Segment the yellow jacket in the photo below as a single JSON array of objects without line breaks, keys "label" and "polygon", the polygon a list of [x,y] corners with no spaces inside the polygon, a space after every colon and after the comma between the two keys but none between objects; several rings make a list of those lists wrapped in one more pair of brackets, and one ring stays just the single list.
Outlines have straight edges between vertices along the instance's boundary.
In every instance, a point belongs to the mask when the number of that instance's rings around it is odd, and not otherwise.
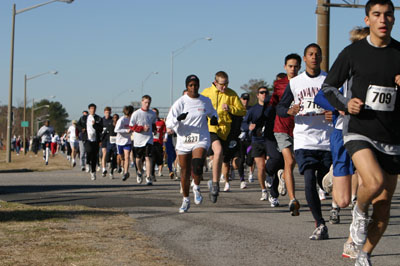
[{"label": "yellow jacket", "polygon": [[[214,126],[210,125],[210,119],[208,123],[209,131],[217,134],[222,140],[226,140],[230,132],[232,120],[230,114],[237,116],[244,116],[246,113],[246,109],[242,104],[236,92],[229,88],[226,88],[224,93],[221,93],[212,83],[212,86],[203,90],[202,95],[211,99],[213,107],[217,111],[219,119],[218,122],[218,126]],[[229,107],[229,112],[222,109],[222,104],[226,103]]]}]

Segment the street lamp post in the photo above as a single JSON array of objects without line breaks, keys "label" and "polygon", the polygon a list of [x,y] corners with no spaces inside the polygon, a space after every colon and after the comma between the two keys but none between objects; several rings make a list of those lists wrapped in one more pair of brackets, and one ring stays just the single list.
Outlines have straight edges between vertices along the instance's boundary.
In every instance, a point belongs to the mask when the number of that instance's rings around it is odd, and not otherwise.
[{"label": "street lamp post", "polygon": [[173,102],[173,77],[174,61],[174,57],[177,56],[183,52],[188,48],[198,41],[202,40],[206,40],[210,41],[213,39],[210,37],[202,37],[204,38],[199,38],[194,40],[182,47],[176,50],[171,52],[171,79],[170,98],[170,106],[172,106]]},{"label": "street lamp post", "polygon": [[13,85],[13,79],[14,57],[14,48],[15,26],[15,17],[16,15],[33,9],[42,6],[52,3],[57,2],[71,3],[75,0],[52,0],[26,8],[20,10],[16,10],[16,4],[13,4],[12,13],[12,19],[11,42],[10,65],[9,88],[8,113],[7,118],[7,133],[6,162],[9,163],[11,162],[11,145],[12,123],[12,107]]},{"label": "street lamp post", "polygon": [[[23,121],[26,121],[26,110],[27,92],[27,81],[47,74],[53,74],[55,75],[59,72],[55,71],[49,71],[31,77],[27,77],[26,73],[24,76],[24,106]],[[23,127],[23,144],[24,156],[26,153],[26,145],[25,141],[26,139],[26,127]],[[33,104],[32,106],[32,114],[33,112]]]},{"label": "street lamp post", "polygon": [[141,92],[141,97],[143,96],[144,88],[144,84],[153,74],[157,74],[160,72],[150,72],[148,76],[142,81]]}]

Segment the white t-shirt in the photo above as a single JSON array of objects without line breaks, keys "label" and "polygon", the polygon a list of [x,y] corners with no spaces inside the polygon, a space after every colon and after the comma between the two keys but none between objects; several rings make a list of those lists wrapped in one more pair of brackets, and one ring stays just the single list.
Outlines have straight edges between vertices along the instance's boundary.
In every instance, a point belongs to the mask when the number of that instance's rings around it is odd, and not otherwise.
[{"label": "white t-shirt", "polygon": [[145,144],[153,144],[153,138],[152,127],[154,123],[155,125],[156,120],[156,116],[155,112],[151,110],[145,111],[141,110],[143,109],[138,109],[131,115],[129,126],[143,126],[147,125],[150,129],[147,131],[143,131],[139,133],[138,132],[134,132],[133,137],[134,143],[134,147],[143,147],[147,145]]},{"label": "white t-shirt", "polygon": [[74,142],[78,140],[78,136],[76,136],[76,127],[73,125],[71,125],[68,129],[68,134],[67,132],[69,139],[70,142]]},{"label": "white t-shirt", "polygon": [[59,136],[60,135],[56,134],[52,136],[52,143],[58,143],[60,140]]},{"label": "white t-shirt", "polygon": [[114,130],[117,134],[116,140],[116,144],[121,146],[125,145],[130,144],[132,143],[131,138],[131,134],[129,126],[130,118],[128,117],[122,116],[124,117],[120,117],[115,126]]},{"label": "white t-shirt", "polygon": [[[166,123],[166,127],[174,130],[177,134],[177,140],[176,149],[182,151],[186,151],[200,142],[205,142],[209,148],[210,142],[210,133],[209,133],[207,117],[218,116],[217,113],[213,107],[210,98],[201,95],[197,98],[192,98],[187,95],[183,95],[172,106],[167,117]],[[180,114],[188,112],[186,119],[181,121],[177,121],[177,118]]]},{"label": "white t-shirt", "polygon": [[300,112],[295,117],[295,125],[293,133],[294,137],[294,150],[302,149],[315,150],[323,150],[330,151],[330,143],[329,138],[333,128],[333,124],[325,120],[324,112],[325,110],[313,103],[315,96],[321,88],[322,84],[325,79],[327,74],[325,72],[321,71],[320,75],[314,78],[310,77],[304,72],[290,80],[290,86],[294,99],[294,104],[300,104]]},{"label": "white t-shirt", "polygon": [[87,126],[86,131],[87,129],[88,140],[92,142],[96,141],[96,132],[93,126],[93,122],[95,121],[93,115],[88,115],[87,122]]}]

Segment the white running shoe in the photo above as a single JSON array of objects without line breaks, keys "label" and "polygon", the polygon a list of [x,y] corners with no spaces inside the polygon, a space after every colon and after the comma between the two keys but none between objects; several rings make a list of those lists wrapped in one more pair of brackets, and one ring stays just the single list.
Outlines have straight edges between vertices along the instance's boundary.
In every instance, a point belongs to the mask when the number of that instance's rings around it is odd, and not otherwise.
[{"label": "white running shoe", "polygon": [[146,177],[146,185],[149,186],[153,185],[151,177]]},{"label": "white running shoe", "polygon": [[221,183],[225,182],[225,177],[222,173],[220,177],[220,182],[223,182]]},{"label": "white running shoe", "polygon": [[230,183],[228,182],[225,183],[224,192],[230,192]]},{"label": "white running shoe", "polygon": [[333,165],[331,165],[329,172],[325,175],[322,181],[322,185],[325,192],[326,191],[327,193],[331,193],[333,188]]},{"label": "white running shoe", "polygon": [[194,184],[194,179],[192,179],[191,183],[191,187],[194,187],[195,183]]},{"label": "white running shoe", "polygon": [[91,169],[90,165],[86,165],[86,172],[89,173],[90,171],[90,167]]},{"label": "white running shoe", "polygon": [[179,213],[186,213],[190,207],[190,200],[187,200],[183,199],[181,207],[179,209]]},{"label": "white running shoe", "polygon": [[261,195],[260,201],[264,201],[268,200],[268,194],[267,190],[263,190],[262,193],[262,197]]},{"label": "white running shoe", "polygon": [[277,207],[279,206],[279,202],[278,198],[275,198],[270,195],[269,194],[269,199],[268,197],[270,204],[271,202],[271,207]]},{"label": "white running shoe", "polygon": [[243,189],[247,188],[247,184],[246,181],[241,181],[240,185],[240,189]]},{"label": "white running shoe", "polygon": [[284,170],[283,169],[279,169],[281,170],[278,170],[277,175],[279,180],[278,191],[281,196],[285,196],[287,193],[287,191],[285,181],[283,177]]},{"label": "white running shoe", "polygon": [[195,204],[198,205],[202,203],[203,198],[200,191],[200,187],[199,189],[195,189],[193,186],[194,200]]},{"label": "white running shoe", "polygon": [[248,179],[249,183],[253,183],[254,182],[254,178],[252,173],[250,173]]},{"label": "white running shoe", "polygon": [[326,200],[326,193],[323,189],[319,188],[318,189],[318,194],[321,201],[324,200]]},{"label": "white running shoe", "polygon": [[137,172],[137,183],[140,184],[144,181],[143,180],[142,173]]},{"label": "white running shoe", "polygon": [[93,172],[91,174],[90,172],[91,178],[91,180],[94,180],[92,181],[96,180],[96,174],[97,173]]},{"label": "white running shoe", "polygon": [[265,185],[267,188],[271,188],[272,187],[272,183],[273,181],[271,177],[267,175],[267,177],[266,175]]}]

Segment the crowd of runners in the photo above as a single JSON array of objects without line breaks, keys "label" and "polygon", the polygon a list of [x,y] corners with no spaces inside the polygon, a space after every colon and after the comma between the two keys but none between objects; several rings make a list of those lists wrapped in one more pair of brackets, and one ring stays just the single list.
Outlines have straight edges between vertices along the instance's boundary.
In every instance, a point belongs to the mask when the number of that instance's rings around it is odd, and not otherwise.
[{"label": "crowd of runners", "polygon": [[[200,92],[200,79],[195,75],[189,75],[186,79],[183,94],[171,107],[165,120],[160,118],[158,110],[150,107],[152,99],[149,95],[142,96],[140,109],[136,110],[131,106],[125,106],[121,118],[118,114],[111,115],[111,107],[104,108],[104,117],[96,115],[96,104],[90,104],[79,120],[74,120],[62,140],[66,139],[68,158],[74,168],[79,157],[82,171],[88,171],[92,180],[96,180],[96,168],[100,168],[103,178],[108,174],[112,179],[117,172],[125,182],[130,176],[129,168],[135,168],[137,183],[151,185],[156,181],[156,170],[161,177],[165,159],[167,163],[170,179],[180,179],[183,198],[179,213],[187,213],[190,207],[189,193],[192,188],[195,205],[202,204],[203,198],[200,188],[204,169],[212,170],[212,179],[207,182],[210,202],[217,203],[220,190],[220,183],[224,183],[224,191],[228,192],[231,188],[231,181],[237,169],[240,180],[240,189],[246,189],[248,182],[255,182],[253,175],[255,168],[261,193],[260,200],[269,202],[271,207],[279,206],[279,196],[289,195],[289,211],[292,216],[300,215],[301,205],[296,195],[293,171],[296,163],[300,174],[304,176],[306,202],[316,223],[309,240],[329,239],[328,228],[321,212],[321,202],[327,193],[332,193],[332,207],[329,220],[332,224],[340,222],[340,209],[351,205],[353,218],[348,239],[344,245],[343,256],[356,259],[356,265],[371,265],[370,256],[383,234],[389,222],[391,201],[400,171],[400,107],[396,89],[400,82],[400,43],[390,37],[394,19],[394,6],[390,0],[369,0],[366,6],[365,28],[356,28],[350,32],[352,44],[342,50],[328,74],[321,70],[322,52],[318,44],[312,43],[305,47],[302,57],[294,53],[284,57],[284,73],[277,74],[272,93],[265,87],[258,88],[256,94],[257,100],[255,105],[249,107],[250,93],[244,93],[239,97],[234,90],[230,89],[228,73],[221,71],[217,72],[211,86]],[[47,123],[39,132],[46,152],[46,144],[50,143],[51,128]],[[306,71],[298,73],[304,61]],[[367,213],[372,204],[372,214]]]}]

